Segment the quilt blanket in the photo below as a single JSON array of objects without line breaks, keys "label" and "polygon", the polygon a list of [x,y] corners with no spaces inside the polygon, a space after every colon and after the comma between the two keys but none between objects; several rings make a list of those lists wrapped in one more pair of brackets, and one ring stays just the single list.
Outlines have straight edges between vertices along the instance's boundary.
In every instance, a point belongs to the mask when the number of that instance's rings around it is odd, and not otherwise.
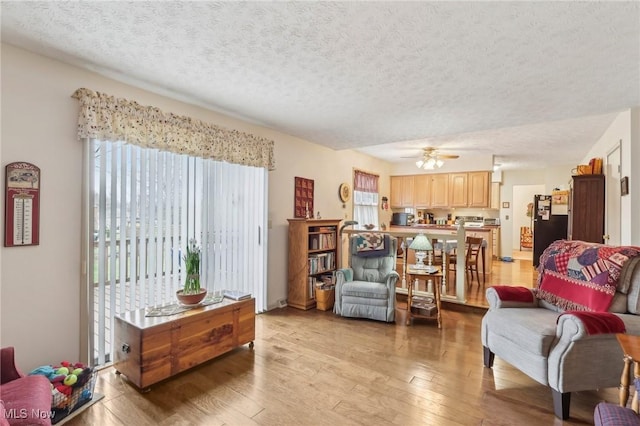
[{"label": "quilt blanket", "polygon": [[536,291],[536,296],[565,310],[604,312],[608,310],[613,298],[620,278],[622,267],[629,259],[640,255],[640,247],[626,246],[608,246],[600,244],[578,241],[558,240],[551,244],[541,255],[538,270],[539,274]]},{"label": "quilt blanket", "polygon": [[361,257],[369,257],[386,256],[389,252],[389,235],[378,233],[363,233],[361,234],[357,234],[355,248],[356,252],[355,254]]}]

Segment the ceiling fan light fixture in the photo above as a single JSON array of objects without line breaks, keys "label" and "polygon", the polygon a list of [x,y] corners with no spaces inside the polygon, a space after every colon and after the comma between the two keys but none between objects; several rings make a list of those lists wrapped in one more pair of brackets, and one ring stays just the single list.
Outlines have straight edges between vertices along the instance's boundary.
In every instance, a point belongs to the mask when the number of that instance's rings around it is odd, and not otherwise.
[{"label": "ceiling fan light fixture", "polygon": [[436,164],[436,160],[432,158],[430,158],[424,163],[423,168],[426,170],[433,170]]},{"label": "ceiling fan light fixture", "polygon": [[438,153],[435,148],[423,148],[423,153],[422,158],[415,162],[417,167],[426,170],[433,170],[437,168],[441,168],[444,164],[444,159],[454,159],[459,157],[458,155],[454,155],[442,154]]}]

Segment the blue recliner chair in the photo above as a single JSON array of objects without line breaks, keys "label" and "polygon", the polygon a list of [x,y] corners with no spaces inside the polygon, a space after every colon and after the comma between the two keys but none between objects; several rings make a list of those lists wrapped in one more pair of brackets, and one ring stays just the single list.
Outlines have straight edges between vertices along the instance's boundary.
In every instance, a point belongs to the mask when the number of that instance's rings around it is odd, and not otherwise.
[{"label": "blue recliner chair", "polygon": [[384,248],[375,250],[363,249],[363,240],[373,234],[355,234],[349,238],[350,267],[336,271],[336,281],[334,313],[342,316],[364,318],[388,322],[393,322],[395,318],[395,309],[396,303],[395,288],[399,275],[395,270],[396,262],[397,239],[388,235],[374,234],[374,238],[384,238]]}]

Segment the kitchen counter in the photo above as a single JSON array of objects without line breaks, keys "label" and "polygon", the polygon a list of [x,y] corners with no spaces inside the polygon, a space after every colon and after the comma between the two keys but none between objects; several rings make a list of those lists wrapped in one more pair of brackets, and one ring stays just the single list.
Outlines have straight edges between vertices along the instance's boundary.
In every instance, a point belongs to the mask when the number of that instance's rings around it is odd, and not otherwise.
[{"label": "kitchen counter", "polygon": [[[415,224],[411,226],[392,226],[392,228],[403,228],[426,229],[438,229],[453,230],[457,230],[459,226],[457,225],[447,225],[425,224]],[[470,231],[468,230],[488,231],[499,228],[501,227],[498,225],[484,225],[482,226],[466,226],[464,230]]]}]

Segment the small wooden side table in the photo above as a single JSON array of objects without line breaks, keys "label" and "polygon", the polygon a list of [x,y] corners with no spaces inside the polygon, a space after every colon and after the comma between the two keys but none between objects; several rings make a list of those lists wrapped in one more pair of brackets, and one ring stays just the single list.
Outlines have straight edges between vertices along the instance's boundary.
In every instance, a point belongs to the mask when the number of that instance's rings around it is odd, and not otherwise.
[{"label": "small wooden side table", "polygon": [[[616,335],[618,341],[624,353],[624,364],[619,391],[620,406],[626,407],[629,395],[630,373],[631,363],[633,362],[634,366],[633,373],[636,379],[640,378],[640,336],[629,335],[620,333]],[[638,413],[639,409],[638,394],[638,390],[636,389],[633,396],[631,408],[634,412]]]},{"label": "small wooden side table", "polygon": [[[411,268],[411,265],[407,265],[408,284],[407,313],[406,325],[410,325],[412,318],[437,319],[438,328],[441,328],[441,292],[440,290],[442,277],[443,277],[441,266],[436,267],[437,271],[433,273],[429,273],[425,270]],[[429,280],[433,280],[433,291],[436,307],[436,312],[430,315],[418,313],[418,306],[415,306],[414,285],[414,281],[420,282],[420,280],[424,280],[426,287]]]}]

